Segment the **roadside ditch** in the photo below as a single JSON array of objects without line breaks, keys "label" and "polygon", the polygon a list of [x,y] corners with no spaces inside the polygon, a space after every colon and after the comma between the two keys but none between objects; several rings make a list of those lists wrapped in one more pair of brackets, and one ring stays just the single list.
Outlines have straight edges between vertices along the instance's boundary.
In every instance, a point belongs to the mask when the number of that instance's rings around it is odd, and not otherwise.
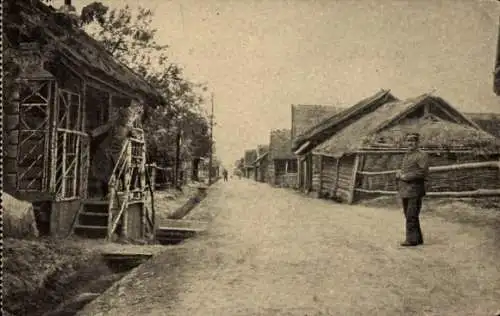
[{"label": "roadside ditch", "polygon": [[[4,238],[4,306],[3,315],[12,316],[16,315],[39,316],[69,316],[74,315],[88,303],[99,296],[115,283],[121,279],[135,268],[149,260],[153,255],[146,251],[142,253],[138,252],[103,254],[102,247],[89,247],[90,242],[75,240],[59,240],[47,238],[26,239]],[[207,195],[207,190],[203,188],[199,190],[184,203],[168,215],[169,219],[182,219],[202,201]],[[151,245],[144,245],[145,250]],[[186,238],[194,236],[187,234]]]}]

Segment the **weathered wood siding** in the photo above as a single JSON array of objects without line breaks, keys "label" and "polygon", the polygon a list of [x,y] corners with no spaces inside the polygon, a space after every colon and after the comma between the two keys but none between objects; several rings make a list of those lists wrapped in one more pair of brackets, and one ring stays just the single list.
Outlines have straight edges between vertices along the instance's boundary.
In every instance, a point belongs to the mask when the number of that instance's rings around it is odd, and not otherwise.
[{"label": "weathered wood siding", "polygon": [[20,109],[19,92],[17,89],[13,93],[13,101],[4,103],[3,112],[3,123],[4,121],[3,130],[4,135],[3,158],[3,190],[8,193],[14,196],[16,195],[17,179],[17,166],[19,135],[19,119],[20,121],[19,113]]},{"label": "weathered wood siding", "polygon": [[277,176],[276,183],[277,186],[288,188],[296,188],[297,186],[297,173],[286,173],[288,174],[284,174]]},{"label": "weathered wood siding", "polygon": [[267,182],[268,175],[269,163],[268,159],[264,158],[261,162],[259,167],[258,170],[259,174],[258,177],[258,181],[261,182]]},{"label": "weathered wood siding", "polygon": [[351,185],[352,179],[352,175],[355,162],[355,155],[344,156],[340,158],[338,174],[338,185],[337,189],[335,193],[335,198],[336,198],[342,201],[347,201],[349,198],[349,190]]},{"label": "weathered wood siding", "polygon": [[254,168],[249,168],[247,172],[248,172],[248,178],[253,180],[254,178]]},{"label": "weathered wood siding", "polygon": [[130,204],[127,210],[127,234],[129,238],[138,239],[143,238],[143,231],[144,227],[142,226],[146,223],[143,223],[144,219],[143,214],[143,203],[133,203],[135,204]]},{"label": "weathered wood siding", "polygon": [[337,176],[337,159],[330,157],[323,156],[323,169],[321,175],[322,187],[320,192],[322,196],[329,198],[333,197],[333,193],[337,182],[336,180]]},{"label": "weathered wood siding", "polygon": [[313,155],[311,160],[312,164],[312,184],[311,191],[316,192],[320,192],[321,176],[321,156],[317,155]]},{"label": "weathered wood siding", "polygon": [[65,236],[70,233],[71,225],[81,205],[82,201],[80,200],[74,200],[72,201],[52,202],[52,208],[50,214],[50,231],[52,235],[59,236]]},{"label": "weathered wood siding", "polygon": [[275,166],[275,162],[274,160],[270,160],[268,163],[267,176],[267,182],[271,185],[276,185],[276,181]]}]

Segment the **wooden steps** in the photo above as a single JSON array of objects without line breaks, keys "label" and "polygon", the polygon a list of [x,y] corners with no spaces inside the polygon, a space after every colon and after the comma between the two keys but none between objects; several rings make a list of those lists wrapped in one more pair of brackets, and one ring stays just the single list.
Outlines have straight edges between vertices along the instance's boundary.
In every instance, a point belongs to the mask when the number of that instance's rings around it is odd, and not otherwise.
[{"label": "wooden steps", "polygon": [[87,238],[106,238],[107,236],[109,214],[108,213],[108,209],[109,201],[105,200],[85,200],[83,203],[82,208],[77,217],[74,229],[74,233],[79,236]]}]

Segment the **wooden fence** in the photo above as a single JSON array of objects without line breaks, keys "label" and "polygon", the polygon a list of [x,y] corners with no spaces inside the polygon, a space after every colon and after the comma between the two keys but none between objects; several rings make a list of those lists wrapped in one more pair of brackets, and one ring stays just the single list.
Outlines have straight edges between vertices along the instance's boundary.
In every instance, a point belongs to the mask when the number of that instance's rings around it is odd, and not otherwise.
[{"label": "wooden fence", "polygon": [[[477,162],[446,165],[430,167],[427,185],[427,195],[439,197],[469,197],[492,196],[500,196],[500,161],[487,161],[485,162]],[[356,181],[355,192],[373,194],[392,195],[397,194],[397,181],[395,175],[398,170],[389,170],[385,171],[356,171]]]}]

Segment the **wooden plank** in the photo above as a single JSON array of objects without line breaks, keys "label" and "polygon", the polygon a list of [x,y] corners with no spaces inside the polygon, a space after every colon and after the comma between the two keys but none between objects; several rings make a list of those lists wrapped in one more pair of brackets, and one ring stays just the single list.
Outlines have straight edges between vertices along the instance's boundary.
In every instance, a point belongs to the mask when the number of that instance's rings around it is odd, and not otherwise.
[{"label": "wooden plank", "polygon": [[322,193],[323,183],[323,172],[324,168],[323,163],[323,157],[321,154],[319,157],[319,185],[318,192]]},{"label": "wooden plank", "polygon": [[348,204],[352,204],[353,203],[355,198],[355,194],[356,178],[360,161],[360,155],[358,154],[356,154],[354,164],[354,166],[352,170],[351,179],[349,189],[349,193]]},{"label": "wooden plank", "polygon": [[49,187],[50,183],[49,175],[50,177],[50,158],[49,160],[50,154],[50,120],[51,108],[50,110],[52,95],[53,81],[49,81],[47,84],[48,92],[47,98],[48,100],[48,104],[46,104],[45,113],[49,124],[44,124],[45,131],[44,132],[44,149],[45,155],[43,161],[43,176],[42,183],[44,192]]},{"label": "wooden plank", "polygon": [[[455,170],[472,169],[483,168],[485,167],[500,168],[500,161],[488,161],[486,162],[479,162],[467,163],[448,165],[429,167],[429,172],[438,172]],[[358,174],[365,175],[381,175],[394,174],[399,170],[387,170],[385,171],[358,171]]]},{"label": "wooden plank", "polygon": [[59,90],[57,82],[54,83],[54,88],[56,92],[54,97],[54,101],[52,109],[53,113],[52,118],[50,129],[50,134],[49,134],[51,146],[50,149],[50,160],[51,158],[49,181],[49,191],[52,193],[56,193],[56,181],[57,159],[57,148],[58,142],[57,125],[57,121],[59,105]]},{"label": "wooden plank", "polygon": [[66,162],[66,154],[67,150],[66,146],[67,142],[67,135],[64,131],[63,133],[63,139],[62,158],[63,156],[62,163],[62,171],[63,175],[61,187],[61,193],[63,198],[66,197],[66,176],[67,172],[66,167],[67,169]]},{"label": "wooden plank", "polygon": [[88,137],[89,135],[87,133],[75,130],[68,129],[64,128],[57,128],[57,131],[66,133],[67,134],[74,134],[80,136]]},{"label": "wooden plank", "polygon": [[[500,189],[481,189],[473,191],[458,191],[435,192],[427,192],[425,196],[434,197],[469,197],[492,196],[500,196]],[[375,190],[371,190],[356,188],[356,192],[370,193],[386,195],[397,195],[398,193],[397,191]]]}]

